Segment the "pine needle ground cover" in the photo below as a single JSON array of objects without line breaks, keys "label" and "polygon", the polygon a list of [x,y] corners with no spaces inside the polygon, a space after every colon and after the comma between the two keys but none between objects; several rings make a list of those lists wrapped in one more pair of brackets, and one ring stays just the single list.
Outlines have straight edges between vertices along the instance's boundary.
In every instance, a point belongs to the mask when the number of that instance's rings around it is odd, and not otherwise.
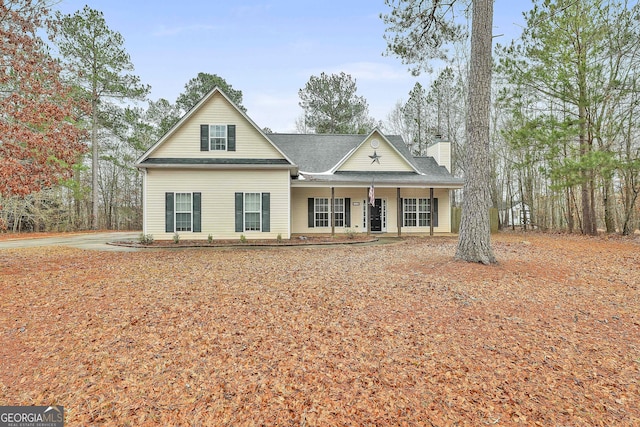
[{"label": "pine needle ground cover", "polygon": [[67,425],[150,426],[154,425],[279,426],[516,425],[640,425],[640,245],[637,239],[612,239],[530,234],[505,234],[492,238],[499,265],[485,266],[454,261],[456,238],[410,239],[388,245],[289,248],[152,250],[131,253],[86,251],[58,247],[0,251],[0,405],[64,405]]}]

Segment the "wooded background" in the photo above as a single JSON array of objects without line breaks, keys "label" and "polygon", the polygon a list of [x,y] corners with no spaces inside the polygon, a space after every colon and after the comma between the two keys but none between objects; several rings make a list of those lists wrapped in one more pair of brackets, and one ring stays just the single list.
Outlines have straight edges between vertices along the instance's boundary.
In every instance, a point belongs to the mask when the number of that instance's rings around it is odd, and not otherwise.
[{"label": "wooded background", "polygon": [[[70,16],[50,11],[45,1],[13,0],[0,4],[1,64],[5,71],[0,80],[0,162],[0,228],[9,231],[62,231],[92,229],[141,230],[142,189],[141,175],[133,161],[155,142],[212,87],[218,84],[242,109],[242,92],[214,73],[202,72],[185,84],[185,90],[174,102],[164,99],[148,100],[149,87],[134,74],[134,66],[125,50],[123,36],[109,27],[102,13],[87,7]],[[513,206],[527,207],[526,227],[593,234],[599,230],[629,234],[639,227],[638,194],[640,190],[640,142],[637,123],[640,101],[640,9],[634,1],[575,0],[535,1],[525,15],[526,24],[520,37],[505,43],[495,34],[490,137],[491,205],[500,212],[500,227],[513,227],[512,215],[504,213]],[[425,155],[427,146],[438,136],[452,142],[452,174],[463,177],[468,163],[465,159],[468,88],[475,80],[469,73],[469,37],[461,37],[449,43],[450,58],[431,63],[433,73],[418,84],[382,118],[369,118],[367,101],[357,94],[356,81],[348,74],[312,76],[300,93],[302,113],[297,121],[299,132],[322,132],[326,129],[348,129],[354,132],[367,132],[366,126],[380,125],[387,134],[401,134],[415,155]],[[335,99],[346,100],[347,111],[334,112],[336,106],[313,102],[329,91]],[[380,16],[390,26],[385,39],[398,32],[391,14]],[[465,36],[469,31],[466,19],[461,19],[456,31]],[[340,123],[324,123],[321,117],[340,117]],[[453,204],[460,205],[463,195],[456,191]],[[458,1],[463,18],[468,10]],[[41,38],[44,29],[50,38]]]}]

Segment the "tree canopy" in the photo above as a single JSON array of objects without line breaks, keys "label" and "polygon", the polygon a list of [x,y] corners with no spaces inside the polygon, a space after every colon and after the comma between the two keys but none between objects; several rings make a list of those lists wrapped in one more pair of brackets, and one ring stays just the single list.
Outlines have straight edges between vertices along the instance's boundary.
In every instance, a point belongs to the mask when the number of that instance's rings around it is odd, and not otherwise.
[{"label": "tree canopy", "polygon": [[356,81],[348,74],[344,73],[327,75],[324,71],[320,76],[311,76],[304,88],[299,90],[300,104],[304,111],[305,127],[314,129],[316,133],[335,133],[344,134],[369,132],[376,125],[376,121],[368,116],[368,104],[364,97],[356,95],[357,90]]},{"label": "tree canopy", "polygon": [[83,96],[91,105],[92,186],[92,228],[97,228],[98,206],[98,162],[99,150],[98,127],[114,120],[108,117],[100,123],[100,114],[108,116],[117,110],[107,102],[112,99],[125,100],[141,100],[146,96],[150,88],[140,83],[140,78],[130,73],[134,68],[129,55],[124,48],[124,40],[121,34],[110,29],[105,21],[103,13],[87,6],[71,15],[56,14],[60,25],[60,31],[54,34],[60,52],[71,72],[72,79],[84,90]]},{"label": "tree canopy", "polygon": [[[604,181],[604,187],[612,187],[613,171],[617,166],[611,144],[622,135],[630,109],[624,107],[630,104],[630,98],[637,90],[640,47],[637,19],[638,5],[631,9],[617,1],[593,0],[574,2],[564,0],[538,1],[525,16],[527,25],[518,41],[499,50],[500,60],[498,70],[509,84],[503,92],[503,98],[511,107],[514,114],[514,123],[518,123],[521,130],[508,133],[510,143],[519,151],[526,149],[523,142],[529,140],[539,148],[541,165],[557,188],[581,187],[580,193],[581,229],[584,234],[597,234],[596,191],[598,177]],[[615,232],[612,206],[613,198],[607,198],[604,202],[606,231]],[[528,108],[523,112],[524,104],[543,108]],[[522,166],[526,166],[534,159],[525,159]],[[546,134],[539,129],[548,129]]]},{"label": "tree canopy", "polygon": [[422,155],[426,153],[427,142],[433,133],[427,120],[426,107],[426,91],[419,82],[416,82],[413,88],[409,93],[409,98],[403,107],[403,111],[409,132],[411,137],[411,141],[406,141],[410,146],[414,155]]},{"label": "tree canopy", "polygon": [[225,79],[215,74],[211,74],[200,72],[197,76],[186,83],[184,92],[179,95],[176,101],[176,105],[184,112],[189,111],[202,98],[216,86],[224,92],[241,110],[246,112],[246,108],[242,105],[243,97],[242,91],[234,89]]},{"label": "tree canopy", "polygon": [[446,61],[450,59],[448,47],[466,37],[465,27],[455,21],[454,7],[456,0],[449,1],[435,0],[427,2],[419,0],[385,0],[385,5],[392,9],[388,14],[381,14],[382,21],[387,25],[384,37],[387,43],[387,53],[399,57],[403,63],[411,66],[411,73],[417,76],[423,71],[432,71],[432,60]]},{"label": "tree canopy", "polygon": [[84,133],[77,125],[78,113],[86,105],[73,103],[72,88],[61,81],[61,69],[55,60],[51,58],[42,39],[37,34],[44,27],[52,28],[53,24],[47,18],[48,10],[44,1],[14,0],[0,2],[0,164],[0,195],[8,197],[14,195],[24,195],[35,192],[55,184],[61,179],[71,176],[72,172],[71,166],[79,160],[79,154],[85,150],[82,140]]}]

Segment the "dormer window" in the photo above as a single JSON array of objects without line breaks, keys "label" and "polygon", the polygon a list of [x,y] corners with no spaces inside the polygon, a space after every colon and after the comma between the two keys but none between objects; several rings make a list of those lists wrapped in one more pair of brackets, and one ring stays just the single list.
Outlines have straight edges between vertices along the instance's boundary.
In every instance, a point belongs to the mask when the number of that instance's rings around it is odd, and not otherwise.
[{"label": "dormer window", "polygon": [[210,129],[209,133],[210,139],[210,150],[212,151],[217,150],[226,151],[227,147],[227,125],[210,125]]},{"label": "dormer window", "polygon": [[231,124],[227,125],[213,124],[204,124],[200,126],[200,151],[236,151],[236,126]]}]

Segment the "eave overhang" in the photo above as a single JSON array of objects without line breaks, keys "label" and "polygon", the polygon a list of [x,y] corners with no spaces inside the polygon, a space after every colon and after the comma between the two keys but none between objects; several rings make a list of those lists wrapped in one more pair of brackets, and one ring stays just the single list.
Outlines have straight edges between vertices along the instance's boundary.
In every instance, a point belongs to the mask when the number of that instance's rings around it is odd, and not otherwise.
[{"label": "eave overhang", "polygon": [[463,179],[447,176],[433,176],[408,172],[348,172],[329,174],[311,174],[300,171],[298,179],[292,180],[291,187],[361,187],[365,188],[373,185],[377,188],[435,188],[458,189],[463,187]]},{"label": "eave overhang", "polygon": [[289,170],[292,176],[297,176],[298,172],[298,167],[290,163],[285,159],[256,159],[218,158],[214,159],[210,158],[149,158],[135,165],[137,168],[144,169],[207,169],[211,170],[228,169],[258,170],[273,169]]}]

